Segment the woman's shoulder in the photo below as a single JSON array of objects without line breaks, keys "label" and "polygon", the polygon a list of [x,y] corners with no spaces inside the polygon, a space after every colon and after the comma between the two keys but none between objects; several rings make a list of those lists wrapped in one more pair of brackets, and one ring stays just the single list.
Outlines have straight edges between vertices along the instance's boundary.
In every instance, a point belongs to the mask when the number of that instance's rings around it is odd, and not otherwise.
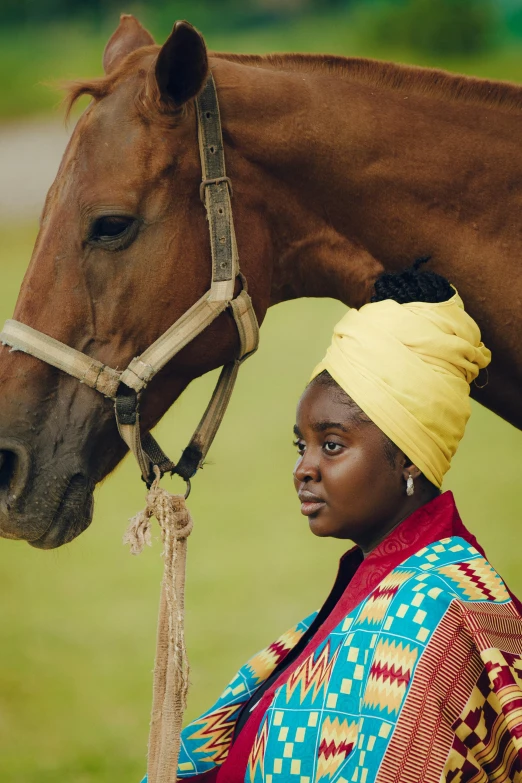
[{"label": "woman's shoulder", "polygon": [[357,629],[375,631],[399,636],[425,646],[450,608],[461,613],[473,606],[493,605],[497,607],[507,607],[499,611],[519,615],[508,591],[500,576],[480,552],[461,537],[454,536],[436,541],[418,551],[385,576],[368,597],[362,601],[352,614],[350,625],[353,632]]},{"label": "woman's shoulder", "polygon": [[[432,592],[432,596],[439,597],[445,596],[451,599],[466,602],[482,602],[507,603],[512,599],[500,575],[477,549],[462,537],[454,536],[431,543],[406,561],[402,566],[415,570],[414,580],[420,584],[424,583]],[[422,592],[426,588],[414,588]]]}]

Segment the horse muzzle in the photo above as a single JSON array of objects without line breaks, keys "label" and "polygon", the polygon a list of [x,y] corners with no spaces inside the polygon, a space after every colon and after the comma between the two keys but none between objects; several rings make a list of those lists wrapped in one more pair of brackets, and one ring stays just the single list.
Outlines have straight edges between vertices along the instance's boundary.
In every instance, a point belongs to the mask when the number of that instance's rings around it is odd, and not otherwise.
[{"label": "horse muzzle", "polygon": [[1,439],[0,444],[0,536],[9,539],[24,540],[35,547],[43,549],[56,548],[72,540],[87,528],[92,520],[94,481],[85,475],[78,464],[55,464],[38,472],[35,480],[30,483],[30,476],[35,473],[30,449],[17,439]]}]

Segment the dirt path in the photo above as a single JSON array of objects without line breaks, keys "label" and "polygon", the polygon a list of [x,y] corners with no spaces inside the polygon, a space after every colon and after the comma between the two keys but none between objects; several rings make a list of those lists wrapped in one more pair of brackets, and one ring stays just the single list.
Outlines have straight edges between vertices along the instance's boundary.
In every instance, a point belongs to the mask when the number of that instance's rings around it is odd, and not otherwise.
[{"label": "dirt path", "polygon": [[48,189],[54,180],[69,135],[60,117],[50,119],[38,119],[0,125],[0,223],[38,219]]}]

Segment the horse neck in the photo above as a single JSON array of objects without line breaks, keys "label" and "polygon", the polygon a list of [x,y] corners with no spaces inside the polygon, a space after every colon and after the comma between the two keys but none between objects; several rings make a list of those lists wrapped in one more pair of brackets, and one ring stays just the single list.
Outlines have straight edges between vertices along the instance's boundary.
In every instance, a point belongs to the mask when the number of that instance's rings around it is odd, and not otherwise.
[{"label": "horse neck", "polygon": [[[345,72],[319,65],[311,59],[310,69],[284,70],[245,63],[218,60],[214,70],[221,102],[227,151],[242,188],[255,192],[270,225],[274,261],[271,303],[301,296],[332,296],[356,307],[367,300],[376,276],[382,271],[409,264],[418,256],[431,255],[442,274],[477,239],[477,220],[487,232],[499,223],[496,210],[506,210],[506,203],[490,204],[492,188],[505,189],[506,176],[514,181],[513,150],[518,111],[486,105],[475,82],[469,82],[470,94],[460,101],[449,92],[459,92],[449,75],[447,89],[415,89],[415,72],[410,74],[411,88],[362,79],[359,71],[354,78],[347,60]],[[419,68],[418,79],[426,78]]]}]

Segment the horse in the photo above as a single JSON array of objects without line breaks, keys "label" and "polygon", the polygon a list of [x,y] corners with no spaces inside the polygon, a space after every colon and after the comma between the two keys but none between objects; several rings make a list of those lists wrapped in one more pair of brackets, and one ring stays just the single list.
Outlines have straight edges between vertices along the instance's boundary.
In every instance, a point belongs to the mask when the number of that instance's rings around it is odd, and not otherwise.
[{"label": "horse", "polygon": [[[518,338],[522,297],[521,254],[522,157],[519,124],[522,113],[522,87],[359,58],[291,54],[260,56],[208,52],[203,37],[187,22],[179,22],[161,47],[133,16],[125,15],[104,49],[104,77],[68,85],[68,110],[81,95],[92,99],[78,121],[46,199],[32,258],[19,294],[14,318],[110,366],[121,369],[151,344],[209,288],[209,237],[199,191],[201,177],[194,102],[211,72],[217,86],[241,267],[260,324],[270,305],[297,297],[333,297],[355,308],[368,301],[377,275],[411,265],[418,257],[430,257],[429,267],[453,281],[495,357],[488,375],[472,388],[472,396],[520,429],[522,425],[522,345]],[[111,401],[36,358],[0,346],[0,535],[42,548],[59,547],[81,533],[92,520],[94,486],[114,469],[127,450],[116,429]],[[230,313],[224,312],[152,380],[141,401],[141,432],[148,433],[193,379],[231,360],[238,351],[238,333]]]}]

